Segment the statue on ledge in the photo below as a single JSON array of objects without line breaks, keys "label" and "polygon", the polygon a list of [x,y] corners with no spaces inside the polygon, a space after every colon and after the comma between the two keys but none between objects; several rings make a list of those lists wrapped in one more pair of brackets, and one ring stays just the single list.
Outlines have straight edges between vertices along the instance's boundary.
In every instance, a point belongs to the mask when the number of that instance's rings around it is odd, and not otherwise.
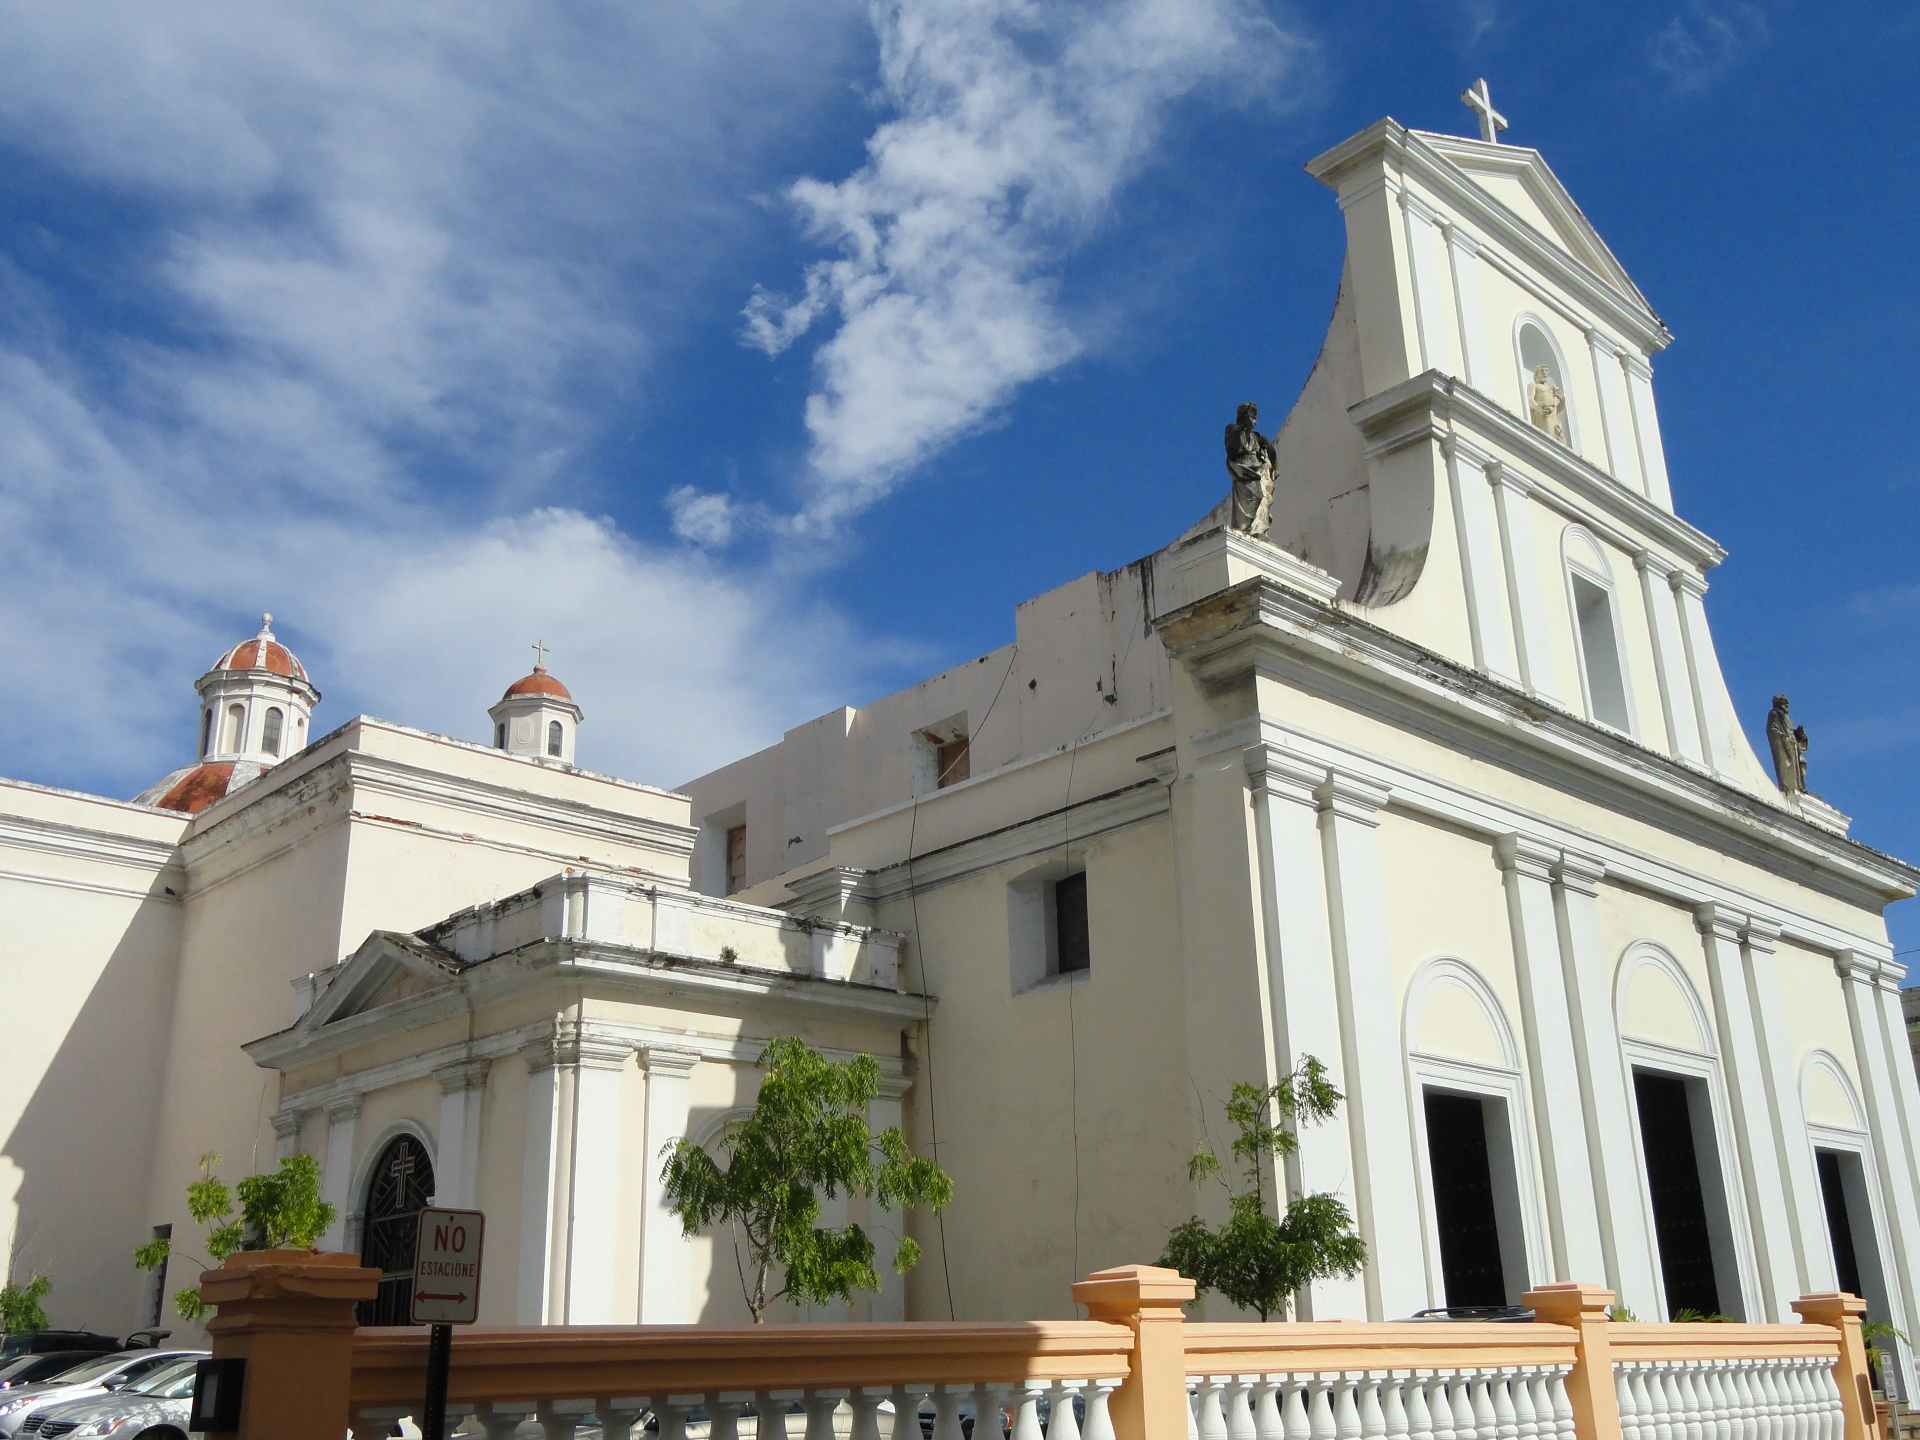
[{"label": "statue on ledge", "polygon": [[1562,443],[1566,443],[1565,420],[1565,399],[1563,391],[1552,382],[1550,367],[1544,363],[1535,367],[1528,391],[1530,417],[1533,425]]},{"label": "statue on ledge", "polygon": [[1262,535],[1268,530],[1277,468],[1277,451],[1273,440],[1257,431],[1257,405],[1249,402],[1239,405],[1235,422],[1225,429],[1226,466],[1232,479],[1232,507],[1231,528],[1252,535]]},{"label": "statue on ledge", "polygon": [[1789,794],[1806,794],[1806,757],[1808,738],[1804,728],[1794,724],[1789,712],[1789,699],[1785,694],[1775,695],[1765,728],[1780,791]]}]

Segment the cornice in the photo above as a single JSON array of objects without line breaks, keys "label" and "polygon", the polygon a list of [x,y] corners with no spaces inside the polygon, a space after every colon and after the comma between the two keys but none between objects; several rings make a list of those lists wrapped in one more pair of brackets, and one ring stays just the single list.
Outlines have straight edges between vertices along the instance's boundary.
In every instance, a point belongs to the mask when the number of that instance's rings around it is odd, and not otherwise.
[{"label": "cornice", "polygon": [[[1426,439],[1443,440],[1451,435],[1453,425],[1462,425],[1505,448],[1539,473],[1547,475],[1642,536],[1658,540],[1704,570],[1724,561],[1727,551],[1705,533],[1652,502],[1568,448],[1556,442],[1463,381],[1431,369],[1351,406],[1349,412],[1369,448],[1400,448]],[[1645,546],[1628,543],[1630,553]]]},{"label": "cornice", "polygon": [[[1306,163],[1305,171],[1337,192],[1344,174],[1376,156],[1390,171],[1384,178],[1396,190],[1404,178],[1416,179],[1461,217],[1470,220],[1489,238],[1582,304],[1601,314],[1646,351],[1658,351],[1671,342],[1671,334],[1621,267],[1618,283],[1579,260],[1498,199],[1457,164],[1415,133],[1388,117]],[[1572,219],[1585,229],[1602,252],[1618,266],[1602,239],[1569,198]],[[1525,147],[1500,146],[1521,160],[1531,158],[1552,174],[1538,153]]]},{"label": "cornice", "polygon": [[[1460,664],[1349,613],[1257,577],[1158,618],[1154,624],[1169,652],[1205,683],[1226,684],[1254,672],[1373,715],[1390,724],[1682,836],[1852,903],[1878,907],[1920,889],[1920,870],[1792,815],[1713,777]],[[1344,768],[1369,770],[1357,755]],[[1398,804],[1402,786],[1390,780]]]},{"label": "cornice", "polygon": [[43,818],[0,813],[0,847],[130,868],[154,873],[181,866],[180,849],[176,841],[156,840]]},{"label": "cornice", "polygon": [[338,1056],[382,1038],[432,1025],[539,991],[576,996],[584,985],[597,997],[654,1005],[676,1002],[693,1007],[784,1012],[892,1025],[918,1024],[937,1001],[931,997],[813,975],[666,955],[647,949],[549,937],[470,965],[441,985],[310,1029],[296,1026],[242,1046],[260,1064],[284,1071]]}]

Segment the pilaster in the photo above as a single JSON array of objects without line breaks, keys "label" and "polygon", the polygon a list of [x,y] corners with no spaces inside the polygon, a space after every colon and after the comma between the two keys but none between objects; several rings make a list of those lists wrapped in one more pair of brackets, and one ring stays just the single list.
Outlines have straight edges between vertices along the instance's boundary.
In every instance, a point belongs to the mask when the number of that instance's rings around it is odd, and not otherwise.
[{"label": "pilaster", "polygon": [[[876,1248],[875,1267],[880,1277],[880,1289],[870,1299],[870,1319],[874,1322],[900,1322],[906,1319],[905,1277],[895,1271],[892,1264],[893,1250],[904,1233],[904,1215],[900,1212],[883,1210],[877,1196],[870,1198],[867,1229],[875,1240]],[[904,1099],[913,1084],[909,1078],[881,1076],[876,1097],[869,1105],[868,1125],[876,1137],[890,1129],[903,1127]]]},{"label": "pilaster", "polygon": [[1501,591],[1501,546],[1484,476],[1491,457],[1449,434],[1441,443],[1446,461],[1462,564],[1466,606],[1475,667],[1512,684],[1521,682],[1512,660]]},{"label": "pilaster", "polygon": [[1642,475],[1645,481],[1645,493],[1652,502],[1671,512],[1673,508],[1669,479],[1651,382],[1651,368],[1644,359],[1632,353],[1624,353],[1621,358]]},{"label": "pilaster", "polygon": [[1485,469],[1493,491],[1503,554],[1521,681],[1530,692],[1548,699],[1559,699],[1553,672],[1544,595],[1541,585],[1531,520],[1530,481],[1497,460]]},{"label": "pilaster", "polygon": [[1402,190],[1399,197],[1405,215],[1406,235],[1422,369],[1454,373],[1446,323],[1446,302],[1441,289],[1435,231],[1436,212],[1410,191]]},{"label": "pilaster", "polygon": [[1622,352],[1617,344],[1597,330],[1589,329],[1586,334],[1599,397],[1603,432],[1609,459],[1609,472],[1622,484],[1645,493],[1637,455],[1620,362]]},{"label": "pilaster", "polygon": [[[1319,1059],[1335,1077],[1345,1074],[1316,789],[1327,780],[1326,766],[1312,764],[1272,744],[1249,747],[1242,755],[1254,803],[1262,908],[1277,1072],[1290,1072],[1309,1056]],[[1300,1128],[1298,1150],[1286,1163],[1287,1187],[1300,1193],[1338,1193],[1354,1209],[1357,1199],[1344,1184],[1353,1172],[1351,1142],[1345,1112],[1337,1112],[1327,1123]],[[1312,1286],[1303,1319],[1365,1319],[1368,1299],[1362,1279],[1332,1279]]]},{"label": "pilaster", "polygon": [[625,1202],[619,1184],[622,1076],[634,1053],[632,1045],[596,1034],[584,1025],[565,1027],[556,1044],[556,1063],[572,1071],[574,1096],[568,1160],[570,1171],[564,1324],[606,1324],[625,1318],[617,1314],[617,1270],[608,1260],[615,1252],[619,1215]]},{"label": "pilaster", "polygon": [[1555,868],[1556,919],[1592,1166],[1596,1176],[1594,1189],[1608,1281],[1629,1308],[1646,1315],[1659,1314],[1663,1295],[1654,1240],[1647,1224],[1640,1185],[1641,1159],[1636,1152],[1631,1090],[1622,1057],[1613,999],[1614,968],[1602,942],[1598,914],[1599,883],[1606,872],[1597,859],[1563,851]]},{"label": "pilaster", "polygon": [[478,1165],[483,1099],[491,1064],[488,1060],[465,1060],[436,1068],[433,1073],[441,1092],[436,1204],[451,1208],[471,1208],[477,1205]]},{"label": "pilaster", "polygon": [[1676,569],[1669,580],[1678,605],[1695,713],[1700,727],[1703,756],[1717,775],[1731,775],[1733,761],[1728,723],[1719,699],[1720,670],[1703,602],[1707,586],[1702,578],[1685,569]]},{"label": "pilaster", "polygon": [[562,1107],[570,1109],[571,1093],[563,1093],[553,1042],[550,1038],[525,1047],[522,1054],[529,1071],[526,1092],[516,1322],[527,1326],[555,1323],[563,1310],[563,1299],[555,1294],[557,1276],[563,1273],[563,1264],[556,1264],[555,1247],[563,1227],[555,1223],[566,1202],[568,1177],[564,1172],[562,1139],[567,1119]]},{"label": "pilaster", "polygon": [[1669,753],[1694,764],[1704,764],[1700,728],[1696,714],[1686,646],[1680,630],[1680,615],[1671,581],[1678,567],[1644,548],[1634,558],[1641,579],[1643,602],[1648,619],[1663,717],[1665,721]]},{"label": "pilaster", "polygon": [[[1852,951],[1841,951],[1833,961],[1843,989],[1868,1121],[1874,1165],[1891,1244],[1882,1260],[1905,1315],[1892,1320],[1909,1337],[1920,1306],[1920,1188],[1915,1187],[1915,1140],[1906,1122],[1919,1098],[1903,1022],[1898,1015],[1898,990],[1881,982],[1879,962]],[[1908,1395],[1914,1394],[1914,1353],[1912,1345],[1898,1346]],[[1890,1033],[1884,1023],[1890,1000],[1896,1022]]]},{"label": "pilaster", "polygon": [[1389,801],[1388,789],[1336,769],[1317,789],[1340,1022],[1359,1227],[1370,1248],[1370,1262],[1364,1271],[1370,1319],[1407,1315],[1425,1304],[1424,1247],[1413,1188],[1404,1178],[1414,1155],[1397,1003],[1383,1003],[1396,995],[1385,924],[1386,906],[1378,840],[1378,812]]},{"label": "pilaster", "polygon": [[1479,243],[1457,224],[1443,221],[1443,232],[1447,243],[1465,381],[1484,393],[1489,387],[1492,371],[1487,352],[1485,316],[1478,283]]},{"label": "pilaster", "polygon": [[334,1206],[336,1218],[319,1243],[319,1249],[339,1251],[347,1249],[347,1229],[351,1213],[358,1208],[351,1193],[357,1121],[364,1098],[357,1093],[335,1099],[325,1107],[329,1122],[322,1176],[322,1199]]},{"label": "pilaster", "polygon": [[1779,985],[1776,950],[1780,926],[1752,916],[1740,933],[1747,985],[1764,1072],[1775,1147],[1782,1166],[1796,1262],[1797,1294],[1833,1290],[1837,1283],[1823,1205],[1800,1098],[1798,1067],[1786,1030],[1786,1018]]},{"label": "pilaster", "polygon": [[1696,925],[1703,942],[1743,1184],[1743,1191],[1755,1246],[1761,1314],[1745,1317],[1756,1322],[1785,1323],[1789,1301],[1798,1295],[1798,1271],[1786,1179],[1778,1151],[1763,1058],[1744,971],[1741,937],[1747,918],[1708,903],[1696,910]]},{"label": "pilaster", "polygon": [[687,1135],[690,1076],[700,1057],[695,1051],[666,1046],[645,1046],[640,1053],[646,1074],[645,1179],[643,1198],[640,1324],[685,1323],[691,1320],[688,1245],[678,1218],[670,1210],[661,1173],[666,1147]]},{"label": "pilaster", "polygon": [[1553,870],[1560,857],[1557,849],[1525,836],[1510,833],[1496,841],[1495,856],[1503,871],[1519,986],[1533,1107],[1539,1131],[1554,1279],[1605,1274],[1606,1264],[1589,1155],[1589,1144],[1553,894]]},{"label": "pilaster", "polygon": [[270,1115],[270,1123],[275,1135],[275,1161],[288,1159],[298,1152],[299,1131],[306,1112],[297,1110],[279,1110]]}]

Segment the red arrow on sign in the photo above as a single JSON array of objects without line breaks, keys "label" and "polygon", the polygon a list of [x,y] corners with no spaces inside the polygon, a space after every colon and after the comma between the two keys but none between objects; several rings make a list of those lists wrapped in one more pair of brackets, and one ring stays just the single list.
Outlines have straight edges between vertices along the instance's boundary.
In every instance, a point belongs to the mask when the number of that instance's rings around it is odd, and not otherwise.
[{"label": "red arrow on sign", "polygon": [[468,1297],[464,1292],[457,1294],[438,1294],[427,1292],[416,1292],[416,1298],[425,1301],[445,1301],[463,1305]]}]

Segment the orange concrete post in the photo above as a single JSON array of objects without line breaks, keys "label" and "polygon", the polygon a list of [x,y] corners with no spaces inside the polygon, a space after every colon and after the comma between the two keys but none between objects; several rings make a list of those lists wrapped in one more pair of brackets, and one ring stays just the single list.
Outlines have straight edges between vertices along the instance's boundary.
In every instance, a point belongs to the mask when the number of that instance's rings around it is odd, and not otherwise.
[{"label": "orange concrete post", "polygon": [[380,1271],[362,1267],[354,1255],[296,1250],[236,1252],[218,1269],[202,1273],[201,1298],[219,1311],[206,1325],[214,1357],[245,1357],[246,1366],[239,1437],[243,1440],[341,1440],[347,1428],[355,1326],[354,1303],[377,1294]]},{"label": "orange concrete post", "polygon": [[1130,1264],[1096,1272],[1072,1287],[1073,1299],[1088,1308],[1088,1319],[1128,1325],[1135,1332],[1130,1374],[1109,1402],[1115,1440],[1185,1440],[1189,1426],[1183,1305],[1195,1298],[1195,1283],[1172,1269]]},{"label": "orange concrete post", "polygon": [[1868,1307],[1863,1299],[1840,1291],[1811,1294],[1791,1303],[1791,1307],[1805,1322],[1832,1326],[1841,1333],[1840,1353],[1833,1370],[1843,1406],[1843,1440],[1871,1440],[1877,1429],[1871,1370],[1868,1364],[1861,1320]]},{"label": "orange concrete post", "polygon": [[1578,1440],[1623,1440],[1611,1348],[1609,1311],[1615,1299],[1614,1291],[1570,1281],[1540,1286],[1523,1294],[1522,1301],[1535,1310],[1537,1322],[1564,1325],[1577,1331],[1577,1352],[1575,1364],[1565,1383]]}]

